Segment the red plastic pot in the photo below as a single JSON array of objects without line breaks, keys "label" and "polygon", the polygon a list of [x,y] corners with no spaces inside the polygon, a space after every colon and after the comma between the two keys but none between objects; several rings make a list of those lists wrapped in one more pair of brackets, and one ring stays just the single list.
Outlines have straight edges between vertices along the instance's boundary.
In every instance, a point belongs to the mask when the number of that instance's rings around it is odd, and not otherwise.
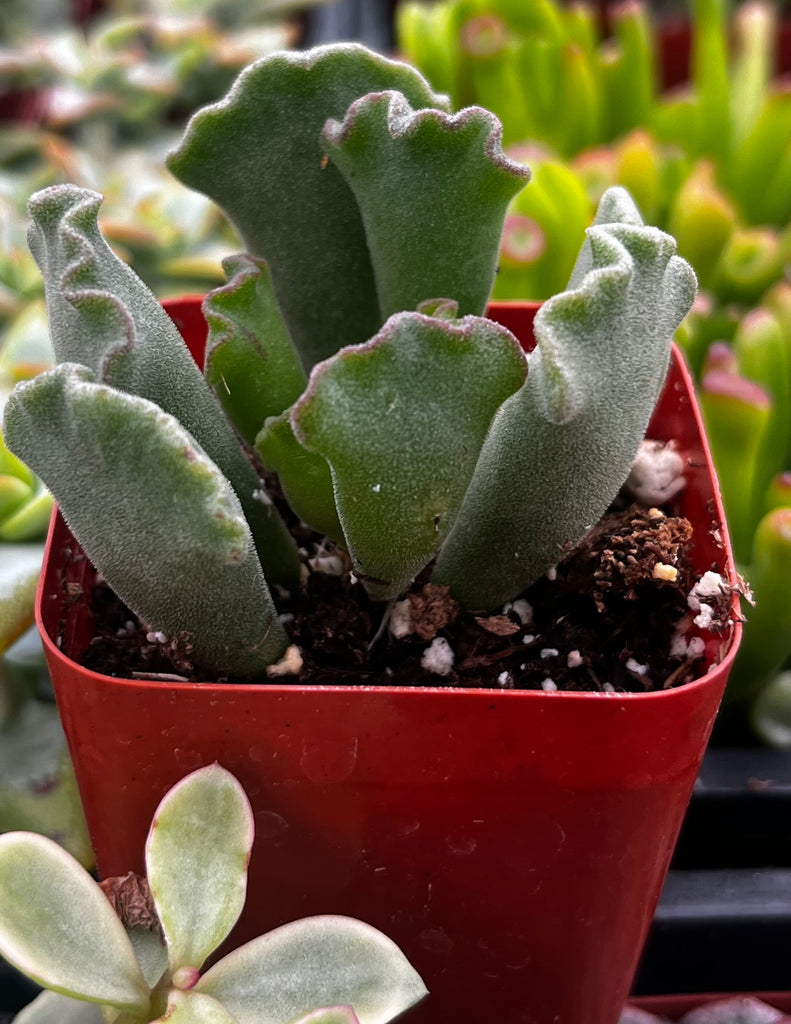
[{"label": "red plastic pot", "polygon": [[[738,642],[740,627],[708,650],[709,671],[700,680],[677,689],[641,695],[434,689],[184,684],[109,678],[86,670],[77,661],[91,633],[85,603],[64,601],[64,579],[90,591],[94,574],[86,560],[65,562],[64,548],[77,549],[60,518],[54,518],[36,609],[101,873],[106,876],[142,869],[143,841],[160,796],[184,774],[215,759],[239,776],[255,808],[256,831],[247,907],[233,937],[237,942],[296,917],[327,912],[350,914],[377,925],[398,943],[425,979],[432,995],[408,1020],[460,1024],[615,1024],[627,993]],[[650,435],[676,439],[690,461],[683,510],[697,529],[695,555],[700,570],[731,565],[718,495],[689,377],[676,353]],[[529,343],[535,306],[496,304],[489,311]],[[195,300],[167,307],[199,352],[205,331]],[[65,621],[62,650],[54,638]]]}]

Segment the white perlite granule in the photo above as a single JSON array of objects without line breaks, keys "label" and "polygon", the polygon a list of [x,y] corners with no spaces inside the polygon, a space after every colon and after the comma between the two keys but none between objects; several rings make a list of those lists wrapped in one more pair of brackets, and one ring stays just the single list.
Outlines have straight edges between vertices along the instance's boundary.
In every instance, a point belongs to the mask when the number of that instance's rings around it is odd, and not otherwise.
[{"label": "white perlite granule", "polygon": [[688,605],[694,611],[698,611],[702,602],[706,602],[710,598],[718,598],[725,590],[725,582],[720,573],[709,570],[694,585],[688,595]]},{"label": "white perlite granule", "polygon": [[542,660],[546,660],[550,658],[558,656],[559,652],[557,648],[545,648],[540,650],[540,656]]},{"label": "white perlite granule", "polygon": [[391,610],[388,625],[389,631],[394,638],[401,639],[411,635],[414,631],[414,627],[411,612],[410,604],[408,600],[402,600],[394,604]]},{"label": "white perlite granule", "polygon": [[531,621],[533,617],[533,609],[531,605],[527,600],[521,598],[506,604],[503,608],[503,614],[507,614],[512,611],[519,619],[524,626]]},{"label": "white perlite granule", "polygon": [[446,676],[452,671],[455,655],[447,640],[443,637],[437,636],[424,651],[421,658],[421,667],[426,671],[442,676]]},{"label": "white perlite granule", "polygon": [[720,574],[710,570],[703,574],[701,578],[692,588],[688,596],[687,603],[691,610],[698,613],[693,620],[696,626],[701,629],[709,629],[715,621],[716,616],[714,604],[726,590],[724,579]]},{"label": "white perlite granule", "polygon": [[630,470],[625,486],[637,501],[646,506],[654,506],[663,504],[672,498],[685,486],[684,471],[684,461],[672,444],[654,440],[643,440]]},{"label": "white perlite granule", "polygon": [[553,679],[548,677],[541,682],[542,689],[546,692],[554,692],[558,690],[557,685]]},{"label": "white perlite granule", "polygon": [[628,658],[625,664],[626,669],[630,672],[643,677],[648,671],[648,666],[637,662],[634,658]]},{"label": "white perlite granule", "polygon": [[267,678],[276,678],[289,675],[298,675],[303,667],[303,659],[299,647],[292,644],[287,649],[282,659],[277,663],[267,666],[266,671]]},{"label": "white perlite granule", "polygon": [[343,559],[339,555],[332,554],[330,555],[320,555],[314,558],[309,559],[309,564],[313,571],[330,576],[342,576],[346,570],[346,566]]},{"label": "white perlite granule", "polygon": [[567,667],[571,669],[579,667],[583,662],[582,656],[579,650],[571,650],[567,656]]}]

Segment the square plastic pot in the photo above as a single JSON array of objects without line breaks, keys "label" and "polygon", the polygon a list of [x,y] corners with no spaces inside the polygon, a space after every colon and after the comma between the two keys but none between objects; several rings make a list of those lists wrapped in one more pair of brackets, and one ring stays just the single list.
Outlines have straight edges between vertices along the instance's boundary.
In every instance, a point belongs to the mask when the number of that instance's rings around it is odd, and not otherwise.
[{"label": "square plastic pot", "polygon": [[[110,678],[81,668],[78,660],[92,633],[87,602],[64,599],[64,592],[89,594],[95,574],[58,516],[54,517],[37,603],[38,619],[102,877],[143,869],[143,843],[153,811],[166,790],[187,772],[216,760],[237,775],[254,804],[256,829],[247,906],[232,939],[236,943],[286,921],[316,913],[341,912],[370,922],[395,939],[424,978],[432,995],[408,1016],[411,1023],[615,1024],[626,998],[738,642],[740,627],[708,643],[702,678],[683,687],[650,694],[557,693],[426,688],[306,687],[295,685],[211,685]],[[676,353],[649,434],[677,441],[688,462],[688,483],[680,504],[695,528],[697,569],[731,571],[720,502],[689,376]],[[168,306],[199,359],[205,331],[196,300]],[[499,304],[489,310],[530,346],[535,305]]]}]

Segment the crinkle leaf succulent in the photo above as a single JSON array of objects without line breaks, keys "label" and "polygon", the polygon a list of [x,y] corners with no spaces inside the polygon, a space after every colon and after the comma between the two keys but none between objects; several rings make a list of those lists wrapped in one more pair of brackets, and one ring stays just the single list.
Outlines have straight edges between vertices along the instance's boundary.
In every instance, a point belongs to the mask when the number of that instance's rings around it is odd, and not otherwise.
[{"label": "crinkle leaf succulent", "polygon": [[[205,382],[153,297],[108,250],[96,227],[97,196],[67,185],[33,197],[31,242],[46,279],[59,368],[17,391],[6,416],[9,444],[52,488],[77,538],[111,584],[146,624],[186,647],[198,666],[259,678],[288,644],[266,584],[296,586],[296,549],[253,467],[249,445],[278,481],[296,516],[349,551],[352,566],[375,600],[393,600],[421,573],[433,573],[467,609],[494,609],[526,588],[592,526],[619,490],[642,437],[665,374],[673,331],[693,301],[695,278],[668,235],[646,226],[623,189],[606,192],[566,291],[549,300],[536,318],[536,349],[526,358],[509,331],[481,317],[493,279],[506,208],[530,173],[503,155],[499,122],[479,107],[452,116],[415,71],[350,43],[266,58],[244,72],[226,99],[194,116],[169,165],[183,181],[211,195],[232,217],[251,252],[225,262],[230,281],[205,299],[209,328]],[[232,638],[204,639],[219,620]]]}]

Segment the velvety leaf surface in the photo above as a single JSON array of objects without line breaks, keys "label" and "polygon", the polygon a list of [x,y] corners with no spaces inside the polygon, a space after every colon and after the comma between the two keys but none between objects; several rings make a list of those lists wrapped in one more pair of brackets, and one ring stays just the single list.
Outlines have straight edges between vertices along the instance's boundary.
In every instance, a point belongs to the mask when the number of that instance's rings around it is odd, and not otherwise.
[{"label": "velvety leaf surface", "polygon": [[502,127],[493,113],[471,106],[452,116],[438,110],[414,111],[405,97],[396,91],[361,97],[352,104],[343,122],[329,120],[321,140],[331,159],[344,176],[360,207],[372,260],[382,319],[396,312],[415,309],[423,300],[444,296],[457,302],[460,315],[482,315],[494,280],[499,244],[508,203],[530,178],[529,168],[508,159],[501,149]]},{"label": "velvety leaf surface", "polygon": [[257,437],[255,446],[264,466],[269,470],[277,473],[284,494],[292,510],[315,530],[343,544],[343,534],[335,504],[331,472],[327,460],[323,457],[307,450],[295,437],[289,410],[280,416],[269,419]]},{"label": "velvety leaf surface", "polygon": [[379,931],[359,921],[338,916],[321,916],[299,920],[272,931],[239,948],[209,970],[198,983],[197,990],[215,997],[230,1011],[240,1024],[290,1024],[316,1007],[328,1004],[352,1005],[361,1024],[385,1024],[424,996],[427,990],[418,975],[395,944]]},{"label": "velvety leaf surface", "polygon": [[44,991],[15,1016],[13,1024],[105,1024],[101,1008],[95,1004],[89,1004],[54,992]]},{"label": "velvety leaf surface", "polygon": [[32,833],[12,832],[0,836],[0,901],[3,911],[0,921],[0,953],[19,969],[41,984],[57,992],[144,1013],[149,1003],[149,992],[124,929],[109,902],[88,873],[54,841]]},{"label": "velvety leaf surface", "polygon": [[530,357],[527,384],[503,406],[488,437],[456,525],[439,556],[434,579],[450,586],[453,595],[467,608],[495,608],[515,596],[550,567],[600,518],[626,477],[662,385],[667,367],[672,334],[693,302],[696,281],[690,265],[675,255],[675,240],[657,229],[634,224],[635,208],[623,190],[613,190],[602,201],[607,215],[622,222],[600,223],[589,230],[578,268],[590,267],[579,286],[547,300],[537,315],[534,328],[537,345]]},{"label": "velvety leaf surface", "polygon": [[147,877],[166,939],[171,972],[183,967],[200,968],[205,960],[225,939],[238,918],[245,901],[247,867],[254,835],[252,810],[242,787],[229,772],[215,764],[191,773],[170,790],[155,812],[146,847]]},{"label": "velvety leaf surface", "polygon": [[455,322],[432,318],[416,313],[393,315],[375,338],[363,345],[346,349],[314,369],[307,392],[292,410],[295,433],[302,445],[326,458],[331,468],[338,512],[355,571],[375,598],[384,600],[397,596],[434,555],[453,524],[494,412],[523,383],[526,363],[518,342],[506,329],[487,320],[471,316]]},{"label": "velvety leaf surface", "polygon": [[30,200],[29,211],[33,221],[28,242],[44,276],[51,333],[58,362],[73,362],[89,367],[99,381],[150,400],[175,417],[189,431],[228,478],[239,497],[252,530],[265,570],[272,581],[293,585],[298,577],[298,560],[294,544],[271,504],[264,504],[254,496],[261,484],[236,436],[170,318],[143,282],[109,249],[96,224],[102,196],[71,185],[59,185],[37,192]]},{"label": "velvety leaf surface", "polygon": [[237,1024],[236,1019],[215,999],[192,991],[184,992],[174,990],[169,993],[168,1006],[164,1015],[151,1023],[153,1024]]},{"label": "velvety leaf surface", "polygon": [[307,369],[345,344],[359,343],[372,336],[382,323],[362,221],[353,195],[336,168],[324,160],[318,137],[328,117],[343,118],[351,102],[367,92],[394,89],[403,93],[414,107],[445,107],[446,101],[433,93],[418,71],[351,44],[269,56],[245,69],[226,99],[194,115],[179,148],[169,156],[169,168],[183,183],[212,197],[230,216],[250,252],[270,264],[276,297]]},{"label": "velvety leaf surface", "polygon": [[74,534],[115,591],[150,628],[189,642],[195,662],[235,674],[256,675],[281,655],[286,643],[238,499],[222,474],[178,422],[148,401],[92,382],[90,370],[65,363],[18,387],[7,404],[4,430],[7,442],[50,485]]},{"label": "velvety leaf surface", "polygon": [[222,262],[230,283],[211,292],[204,301],[203,310],[209,328],[204,372],[207,380],[242,437],[251,445],[267,417],[279,415],[298,398],[304,389],[307,379],[280,313],[274,296],[269,269],[265,262],[245,255],[227,258]]}]

